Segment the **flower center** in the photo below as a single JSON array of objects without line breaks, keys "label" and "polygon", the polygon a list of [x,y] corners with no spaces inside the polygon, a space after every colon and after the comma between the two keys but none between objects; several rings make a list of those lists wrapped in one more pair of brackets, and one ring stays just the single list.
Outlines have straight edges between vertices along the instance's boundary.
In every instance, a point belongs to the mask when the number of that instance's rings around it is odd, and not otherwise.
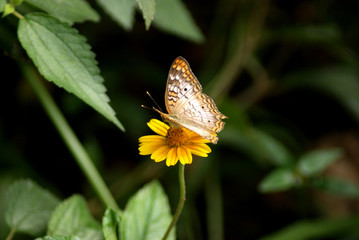
[{"label": "flower center", "polygon": [[168,131],[166,135],[167,143],[170,147],[178,147],[183,145],[188,141],[188,137],[185,133],[181,128],[173,127],[171,127]]}]

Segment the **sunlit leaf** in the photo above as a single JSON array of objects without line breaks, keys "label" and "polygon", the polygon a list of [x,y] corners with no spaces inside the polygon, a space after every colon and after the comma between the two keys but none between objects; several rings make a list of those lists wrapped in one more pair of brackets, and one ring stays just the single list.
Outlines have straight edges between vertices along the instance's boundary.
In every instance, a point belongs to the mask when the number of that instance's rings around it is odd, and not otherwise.
[{"label": "sunlit leaf", "polygon": [[178,36],[195,42],[199,43],[204,41],[204,37],[193,19],[190,14],[190,13],[183,3],[179,0],[156,0],[156,11],[154,19],[154,25],[160,29],[164,31]]},{"label": "sunlit leaf", "polygon": [[15,182],[10,188],[7,194],[5,218],[6,221],[9,226],[17,231],[24,232],[35,236],[45,231],[47,224],[52,212],[60,201],[55,196],[32,181],[28,179],[29,180],[20,180]]},{"label": "sunlit leaf", "polygon": [[5,7],[7,3],[6,0],[0,0],[0,12],[3,12]]},{"label": "sunlit leaf", "polygon": [[292,169],[284,168],[280,168],[273,171],[266,176],[261,182],[259,186],[259,190],[263,193],[284,191],[289,189],[295,186],[297,181]]},{"label": "sunlit leaf", "polygon": [[115,116],[115,113],[108,103],[109,101],[100,71],[95,60],[95,54],[90,50],[90,46],[86,43],[86,39],[73,28],[66,24],[50,16],[40,13],[27,14],[24,19],[20,19],[18,30],[18,35],[20,42],[43,76],[48,80],[74,94],[91,106],[115,124],[122,130],[124,130],[122,125]]},{"label": "sunlit leaf", "polygon": [[155,5],[156,5],[154,0],[137,0],[138,3],[143,15],[143,17],[145,21],[146,29],[148,30],[153,19],[153,17],[155,13]]},{"label": "sunlit leaf", "polygon": [[[148,184],[138,191],[129,201],[127,205],[121,221],[120,234],[122,240],[130,240],[134,239],[139,240],[145,240],[162,239],[172,219],[170,212],[170,208],[167,197],[164,192],[160,184],[156,181],[155,181]],[[175,239],[175,230],[172,231],[167,239]]]},{"label": "sunlit leaf", "polygon": [[105,213],[102,219],[102,229],[104,236],[105,240],[116,240],[118,239],[117,234],[117,229],[119,228],[120,220],[120,219],[117,213],[111,209],[108,208],[105,212]]},{"label": "sunlit leaf", "polygon": [[52,215],[48,225],[48,230],[47,234],[53,236],[57,235],[62,236],[77,236],[84,240],[98,239],[102,239],[102,233],[100,224],[95,221],[92,217],[88,209],[85,201],[82,197],[78,195],[74,195],[60,204],[55,210]]},{"label": "sunlit leaf", "polygon": [[83,0],[75,0],[77,1],[69,0],[64,0],[58,1],[60,0],[24,0],[25,2],[34,6],[65,22],[72,24],[76,22],[82,22],[88,20],[95,21],[99,21],[100,17],[98,13],[89,5],[87,1]]},{"label": "sunlit leaf", "polygon": [[310,176],[318,174],[325,170],[332,163],[343,155],[342,151],[339,149],[329,149],[327,150],[321,150],[313,151],[302,156],[298,161],[298,169],[301,174],[305,176]]},{"label": "sunlit leaf", "polygon": [[14,5],[10,4],[6,4],[4,7],[3,13],[2,17],[4,17],[14,12],[15,10]]},{"label": "sunlit leaf", "polygon": [[34,240],[80,240],[80,238],[76,236],[69,237],[61,236],[46,236],[42,238],[37,238]]},{"label": "sunlit leaf", "polygon": [[130,30],[132,27],[134,20],[134,16],[136,4],[136,0],[96,0],[99,4],[109,16],[121,26],[126,30]]}]

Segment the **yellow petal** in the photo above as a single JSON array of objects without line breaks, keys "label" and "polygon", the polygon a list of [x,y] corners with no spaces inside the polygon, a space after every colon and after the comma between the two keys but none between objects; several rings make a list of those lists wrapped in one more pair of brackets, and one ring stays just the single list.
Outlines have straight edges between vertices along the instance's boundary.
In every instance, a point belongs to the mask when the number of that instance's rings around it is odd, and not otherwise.
[{"label": "yellow petal", "polygon": [[202,151],[203,151],[207,153],[210,153],[211,152],[211,148],[207,145],[203,143],[202,144],[198,144],[192,145],[196,147],[194,148]]},{"label": "yellow petal", "polygon": [[192,154],[190,150],[186,147],[179,147],[177,151],[177,154],[179,159],[182,164],[191,164],[192,162]]},{"label": "yellow petal", "polygon": [[211,152],[211,149],[205,144],[201,144],[199,145],[188,145],[186,146],[192,153],[193,154],[203,157],[207,157],[209,152]]},{"label": "yellow petal", "polygon": [[161,147],[154,151],[152,155],[151,154],[151,159],[152,159],[156,162],[158,162],[163,161],[166,157],[170,149],[168,146],[161,146]]},{"label": "yellow petal", "polygon": [[208,154],[204,152],[191,149],[190,148],[191,153],[198,156],[203,157],[208,157]]},{"label": "yellow petal", "polygon": [[156,119],[151,119],[147,124],[151,130],[152,130],[156,133],[162,136],[166,136],[167,132],[169,128],[169,126],[163,122],[160,121]]},{"label": "yellow petal", "polygon": [[143,136],[139,138],[139,141],[140,143],[153,142],[163,141],[165,138],[163,136],[153,135],[145,135],[147,136]]},{"label": "yellow petal", "polygon": [[191,164],[192,162],[192,158],[193,160],[192,155],[191,151],[187,148],[185,148],[188,156],[188,160],[187,164]]},{"label": "yellow petal", "polygon": [[169,166],[173,166],[177,163],[178,159],[176,148],[171,148],[168,153],[167,156],[166,165]]},{"label": "yellow petal", "polygon": [[177,148],[177,154],[178,158],[183,165],[186,164],[191,164],[192,162],[192,154],[190,150],[188,148],[184,147],[181,147]]},{"label": "yellow petal", "polygon": [[139,148],[140,154],[141,155],[146,155],[151,154],[159,148],[165,145],[161,142],[156,142],[154,143],[142,143]]},{"label": "yellow petal", "polygon": [[180,162],[180,163],[184,165],[184,163],[185,165],[188,159],[187,158],[187,154],[184,148],[182,147],[178,147],[177,150],[177,155]]}]

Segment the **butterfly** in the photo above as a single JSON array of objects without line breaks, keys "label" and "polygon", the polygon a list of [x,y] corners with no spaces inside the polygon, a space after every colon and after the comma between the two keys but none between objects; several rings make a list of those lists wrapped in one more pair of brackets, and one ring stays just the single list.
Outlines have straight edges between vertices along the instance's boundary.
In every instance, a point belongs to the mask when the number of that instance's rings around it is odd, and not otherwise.
[{"label": "butterfly", "polygon": [[217,133],[223,129],[225,123],[221,120],[227,118],[226,116],[219,112],[213,99],[202,92],[202,86],[192,71],[187,61],[182,57],[177,57],[171,65],[168,75],[165,96],[165,103],[168,114],[162,112],[156,109],[155,110],[160,113],[161,117],[173,125],[178,125],[195,132],[202,137],[216,144],[218,140]]}]

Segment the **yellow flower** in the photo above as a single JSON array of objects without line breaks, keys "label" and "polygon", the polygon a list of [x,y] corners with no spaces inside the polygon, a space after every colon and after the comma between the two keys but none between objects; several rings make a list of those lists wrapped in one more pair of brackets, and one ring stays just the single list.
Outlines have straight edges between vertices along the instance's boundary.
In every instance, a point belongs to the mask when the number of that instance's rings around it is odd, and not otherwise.
[{"label": "yellow flower", "polygon": [[151,154],[151,158],[157,163],[166,159],[166,166],[174,166],[179,160],[181,164],[192,164],[192,154],[203,157],[207,157],[211,150],[209,146],[205,144],[211,142],[205,139],[204,139],[196,133],[185,128],[181,127],[169,127],[167,124],[156,119],[152,119],[147,124],[157,135],[150,135],[139,137],[139,147],[140,155],[147,155]]}]

